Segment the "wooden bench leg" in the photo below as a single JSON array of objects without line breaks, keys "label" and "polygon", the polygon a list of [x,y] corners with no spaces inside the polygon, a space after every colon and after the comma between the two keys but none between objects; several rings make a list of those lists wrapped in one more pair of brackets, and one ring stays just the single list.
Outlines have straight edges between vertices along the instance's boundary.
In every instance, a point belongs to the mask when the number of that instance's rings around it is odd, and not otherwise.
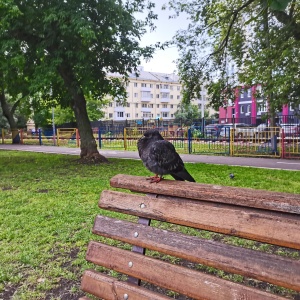
[{"label": "wooden bench leg", "polygon": [[[139,217],[138,222],[138,224],[140,224],[148,226],[150,225],[151,219]],[[146,249],[142,247],[136,246],[134,245],[132,249],[132,253],[133,252],[139,253],[144,255]],[[140,285],[141,280],[137,278],[130,276],[129,275],[127,281],[130,283],[138,285]],[[137,232],[135,232],[136,237],[138,237],[139,233]]]}]

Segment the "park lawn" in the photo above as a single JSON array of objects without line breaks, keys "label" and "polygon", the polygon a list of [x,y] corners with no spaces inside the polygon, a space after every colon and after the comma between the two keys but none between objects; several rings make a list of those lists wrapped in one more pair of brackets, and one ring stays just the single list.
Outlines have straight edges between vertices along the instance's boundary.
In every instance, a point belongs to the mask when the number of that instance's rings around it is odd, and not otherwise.
[{"label": "park lawn", "polygon": [[[117,174],[127,174],[143,176],[149,176],[150,172],[145,169],[139,160],[109,159],[110,164],[92,165],[83,165],[78,163],[78,158],[70,155],[62,155],[0,150],[0,299],[76,299],[81,295],[80,288],[80,278],[83,271],[91,265],[85,261],[85,255],[87,244],[92,238],[91,230],[96,214],[103,213],[97,205],[101,191],[110,188],[109,182],[110,178]],[[300,193],[299,172],[288,171],[214,165],[197,163],[185,165],[197,182],[229,186],[246,187],[293,193]],[[298,252],[292,252],[291,256],[299,259]],[[206,238],[212,238],[204,230],[202,236]],[[240,239],[233,239],[231,243],[239,243]],[[234,180],[229,177],[230,172],[235,175]],[[104,212],[109,216],[116,215],[111,212]],[[164,225],[167,229],[169,224]]]}]

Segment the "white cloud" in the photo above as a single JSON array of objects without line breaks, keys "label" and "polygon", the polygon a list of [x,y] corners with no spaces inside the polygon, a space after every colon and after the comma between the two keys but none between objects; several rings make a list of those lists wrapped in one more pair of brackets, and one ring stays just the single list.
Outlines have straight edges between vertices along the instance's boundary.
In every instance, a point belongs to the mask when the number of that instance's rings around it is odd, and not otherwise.
[{"label": "white cloud", "polygon": [[[169,16],[174,14],[174,12],[169,10],[161,10],[162,4],[163,6],[163,1],[159,0],[151,0],[157,4],[154,10],[157,15],[158,13],[158,20],[155,21],[156,29],[154,32],[149,32],[143,36],[141,41],[141,45],[144,46],[157,43],[158,42],[163,43],[172,39],[178,29],[186,29],[189,23],[187,19],[186,15],[181,15],[173,19],[169,19]],[[163,50],[157,50],[149,62],[142,61],[145,71],[149,71],[167,73],[172,73],[177,70],[175,61],[179,58],[178,53],[176,46],[171,46],[173,47]]]}]

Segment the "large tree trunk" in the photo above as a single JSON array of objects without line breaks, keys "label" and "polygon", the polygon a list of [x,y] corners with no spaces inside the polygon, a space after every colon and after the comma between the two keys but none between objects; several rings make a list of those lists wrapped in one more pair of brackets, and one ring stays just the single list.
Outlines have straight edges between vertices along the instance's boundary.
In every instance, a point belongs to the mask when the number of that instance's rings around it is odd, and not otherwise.
[{"label": "large tree trunk", "polygon": [[15,109],[11,109],[8,103],[7,103],[4,91],[2,90],[0,94],[0,98],[1,106],[3,113],[3,114],[6,118],[10,126],[10,127],[12,134],[12,144],[19,144],[20,142],[20,137],[19,132],[17,128],[17,124],[13,116]]},{"label": "large tree trunk", "polygon": [[80,136],[80,142],[81,152],[80,157],[83,159],[95,161],[100,162],[108,162],[108,160],[102,155],[98,152],[96,141],[93,134],[90,122],[88,116],[86,106],[86,101],[83,93],[72,71],[72,69],[66,62],[59,68],[59,72],[62,77],[67,88],[72,98],[71,104],[74,112]]},{"label": "large tree trunk", "polygon": [[81,155],[80,153],[81,158],[91,159],[95,160],[99,160],[102,162],[108,162],[107,159],[98,152],[97,146],[88,116],[86,108],[86,102],[85,98],[83,94],[77,94],[74,98],[73,104],[73,108],[80,136],[81,146]]}]

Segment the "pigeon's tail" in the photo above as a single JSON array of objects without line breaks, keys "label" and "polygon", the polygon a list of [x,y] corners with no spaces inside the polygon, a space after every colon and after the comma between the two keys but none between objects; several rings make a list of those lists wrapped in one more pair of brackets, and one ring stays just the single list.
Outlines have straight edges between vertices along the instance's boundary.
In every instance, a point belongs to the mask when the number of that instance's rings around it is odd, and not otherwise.
[{"label": "pigeon's tail", "polygon": [[183,181],[195,182],[195,180],[187,171],[187,170],[183,169],[185,170],[183,170],[179,172],[169,174],[176,180]]}]

